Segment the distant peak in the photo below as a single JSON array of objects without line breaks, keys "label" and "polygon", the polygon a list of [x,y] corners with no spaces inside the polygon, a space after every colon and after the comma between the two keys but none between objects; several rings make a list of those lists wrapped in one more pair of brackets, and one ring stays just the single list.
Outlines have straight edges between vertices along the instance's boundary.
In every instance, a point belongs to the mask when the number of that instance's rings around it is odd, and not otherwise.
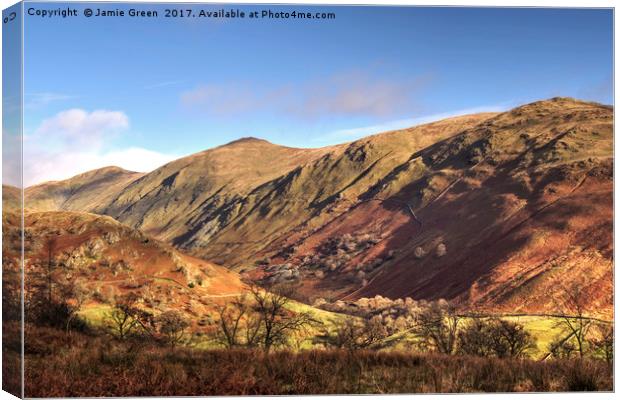
[{"label": "distant peak", "polygon": [[562,110],[568,110],[581,107],[602,108],[600,107],[608,108],[610,107],[599,103],[577,99],[569,97],[554,97],[549,99],[541,100],[519,106],[507,112],[512,114],[527,113],[552,112]]},{"label": "distant peak", "polygon": [[560,96],[538,101],[523,105],[526,106],[537,105],[541,106],[550,105],[564,104],[581,105],[585,105],[598,106],[603,105],[596,102],[583,100],[575,98],[569,97],[558,97]]},{"label": "distant peak", "polygon": [[583,102],[581,101],[571,97],[561,97],[557,96],[559,97],[554,97],[548,100],[548,101],[553,102]]},{"label": "distant peak", "polygon": [[225,145],[225,146],[237,144],[248,144],[255,143],[272,144],[266,140],[253,137],[244,137],[230,142]]},{"label": "distant peak", "polygon": [[[126,170],[120,167],[116,166],[107,166],[87,171],[71,177],[65,180],[68,181],[72,181],[84,179],[88,179],[121,175],[127,175],[138,174],[138,172]],[[43,182],[43,184],[48,183],[57,182],[61,182],[66,181],[62,180],[58,181]]]},{"label": "distant peak", "polygon": [[114,174],[131,174],[136,173],[136,172],[123,169],[123,168],[116,166],[105,166],[107,167],[103,167],[85,172],[77,175],[73,177],[75,177],[91,175]]}]

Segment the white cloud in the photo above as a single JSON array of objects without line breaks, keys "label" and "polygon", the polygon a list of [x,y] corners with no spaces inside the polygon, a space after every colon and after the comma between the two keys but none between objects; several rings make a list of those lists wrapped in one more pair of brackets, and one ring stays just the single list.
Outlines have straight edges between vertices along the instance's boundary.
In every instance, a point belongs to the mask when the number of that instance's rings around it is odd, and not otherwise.
[{"label": "white cloud", "polygon": [[132,171],[147,172],[179,157],[173,154],[166,154],[139,147],[115,148],[112,142],[119,134],[128,129],[130,125],[128,116],[123,111],[96,110],[91,112],[81,109],[69,109],[43,121],[33,133],[24,137],[24,186],[28,186],[50,180],[61,180],[94,169],[109,166],[116,166]]},{"label": "white cloud", "polygon": [[30,155],[24,159],[30,161],[24,164],[24,183],[26,187],[41,182],[66,179],[72,176],[91,170],[108,166],[117,166],[131,171],[144,172],[149,172],[179,157],[171,154],[165,154],[137,147],[102,152],[98,151],[69,151],[61,153]]},{"label": "white cloud", "polygon": [[366,72],[351,71],[303,83],[285,84],[267,87],[251,83],[226,82],[197,86],[180,94],[181,104],[188,109],[216,116],[242,116],[250,113],[273,112],[304,119],[315,119],[348,116],[394,116],[416,108],[417,98],[428,83],[433,79],[429,76],[421,76],[407,79],[379,78]]},{"label": "white cloud", "polygon": [[282,99],[275,99],[274,104],[269,104],[267,100],[273,97],[271,89],[266,91],[259,87],[252,88],[246,85],[230,84],[215,84],[211,85],[200,85],[190,90],[183,92],[180,97],[182,105],[190,109],[198,110],[210,115],[225,116],[235,116],[250,112],[255,112],[267,110],[272,105],[279,107]]},{"label": "white cloud", "polygon": [[44,136],[50,136],[56,139],[87,141],[92,144],[94,140],[98,142],[106,136],[112,135],[129,128],[129,119],[126,114],[120,111],[97,110],[90,112],[80,109],[72,109],[60,112],[51,118],[44,120],[35,132],[35,135]]},{"label": "white cloud", "polygon": [[411,79],[375,78],[365,73],[353,71],[347,74],[336,75],[308,86],[304,91],[304,95],[299,103],[293,103],[291,111],[304,117],[311,118],[322,116],[342,115],[363,116],[393,116],[416,108],[416,97],[419,97],[421,91],[433,78],[429,76],[422,76]]}]

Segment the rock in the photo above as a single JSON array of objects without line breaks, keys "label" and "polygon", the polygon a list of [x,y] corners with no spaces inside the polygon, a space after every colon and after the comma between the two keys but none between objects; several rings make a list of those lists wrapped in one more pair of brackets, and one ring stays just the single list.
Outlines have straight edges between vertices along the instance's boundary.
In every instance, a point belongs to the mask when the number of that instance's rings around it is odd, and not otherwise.
[{"label": "rock", "polygon": [[113,244],[116,243],[120,240],[121,236],[119,232],[113,231],[109,231],[111,232],[107,232],[103,235],[103,239],[109,244]]}]

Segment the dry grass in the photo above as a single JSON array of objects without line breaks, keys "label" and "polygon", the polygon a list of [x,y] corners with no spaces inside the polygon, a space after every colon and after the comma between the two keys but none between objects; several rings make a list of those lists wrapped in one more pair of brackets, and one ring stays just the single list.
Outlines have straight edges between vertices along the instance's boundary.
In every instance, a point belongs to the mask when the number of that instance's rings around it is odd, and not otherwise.
[{"label": "dry grass", "polygon": [[3,321],[2,361],[2,390],[10,393],[18,397],[21,397],[21,367],[20,363],[21,355],[21,347],[18,323],[10,321]]},{"label": "dry grass", "polygon": [[546,362],[527,360],[507,360],[391,352],[314,350],[301,352],[279,351],[267,354],[248,350],[219,350],[173,349],[142,343],[118,343],[105,338],[74,333],[69,339],[61,332],[52,329],[36,328],[27,335],[26,352],[26,397],[124,396],[300,394],[397,393],[498,392],[533,391],[612,390],[612,370],[606,363],[594,360],[562,360]]}]

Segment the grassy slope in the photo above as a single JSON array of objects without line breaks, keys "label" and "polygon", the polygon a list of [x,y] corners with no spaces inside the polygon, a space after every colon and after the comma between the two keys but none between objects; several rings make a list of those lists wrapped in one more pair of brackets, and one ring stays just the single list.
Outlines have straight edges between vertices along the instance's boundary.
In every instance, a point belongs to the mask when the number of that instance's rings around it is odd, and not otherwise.
[{"label": "grassy slope", "polygon": [[[65,276],[82,285],[91,296],[84,308],[83,315],[97,323],[109,307],[101,303],[113,301],[115,296],[134,291],[144,299],[143,307],[157,313],[170,309],[176,309],[195,322],[213,310],[214,306],[229,297],[234,297],[245,291],[245,286],[237,274],[217,265],[183,254],[168,245],[150,238],[140,232],[121,224],[109,217],[77,212],[38,212],[25,215],[25,234],[28,239],[25,252],[26,262],[26,282],[27,288],[37,271],[47,262],[47,248],[45,244],[47,238],[55,238],[52,252],[56,266],[55,274],[60,281]],[[6,239],[3,243],[3,261],[7,263],[19,257],[19,246]],[[5,211],[3,228],[5,237],[12,237],[12,230],[16,230],[17,219]]]},{"label": "grassy slope", "polygon": [[2,185],[2,206],[4,210],[18,210],[21,206],[21,194],[19,189],[15,187],[8,185]]},{"label": "grassy slope", "polygon": [[[527,354],[533,359],[542,359],[548,352],[550,343],[560,336],[565,337],[566,333],[565,329],[560,325],[561,321],[559,318],[538,316],[520,316],[518,317],[500,317],[503,319],[516,322],[524,326],[525,330],[531,334],[535,342],[536,348],[529,350]],[[409,331],[404,331],[389,337],[383,341],[387,345],[386,350],[410,350],[412,345],[419,339],[414,334]],[[467,324],[468,318],[463,318],[460,323],[460,326]]]},{"label": "grassy slope", "polygon": [[325,222],[336,194],[353,200],[377,182],[394,167],[407,159],[411,153],[451,136],[493,115],[478,114],[452,118],[418,127],[375,135],[349,144],[315,149],[297,149],[274,145],[262,140],[247,138],[177,160],[141,177],[124,172],[122,184],[118,174],[114,174],[116,184],[105,186],[86,184],[88,176],[111,175],[110,171],[98,170],[63,181],[39,185],[28,189],[29,202],[38,208],[102,212],[145,232],[218,262],[231,266],[252,258],[253,254],[278,237],[305,222],[315,227]]},{"label": "grassy slope", "polygon": [[[119,220],[132,226],[138,227],[148,233],[177,244],[187,244],[193,240],[206,240],[224,224],[239,214],[240,200],[250,196],[253,190],[304,163],[309,162],[328,152],[331,148],[317,149],[299,149],[277,146],[263,140],[247,138],[174,161],[146,175],[121,191],[105,210],[106,214],[112,215]],[[198,247],[198,242],[189,247]]]},{"label": "grassy slope", "polygon": [[358,197],[378,182],[395,167],[406,160],[411,154],[437,141],[451,136],[489,117],[489,113],[450,119],[418,127],[371,136],[339,147],[323,156],[255,189],[252,194],[239,203],[239,211],[236,218],[228,225],[222,228],[204,250],[196,250],[207,258],[216,260],[226,265],[245,265],[265,252],[272,253],[293,242],[301,236],[320,227],[356,202]]},{"label": "grassy slope", "polygon": [[67,180],[49,182],[29,187],[25,191],[25,208],[36,211],[46,211],[69,210],[102,213],[103,207],[109,203],[117,192],[145,174],[125,170],[117,167],[105,167],[77,175]]},{"label": "grassy slope", "polygon": [[[390,198],[393,202],[370,201],[356,205],[320,229],[294,238],[297,251],[286,261],[296,264],[316,253],[321,243],[335,235],[367,233],[382,237],[380,242],[322,280],[304,279],[307,295],[350,298],[369,297],[379,294],[393,298],[406,297],[433,299],[442,297],[459,301],[463,306],[480,310],[536,312],[552,309],[551,299],[558,298],[560,285],[583,281],[584,289],[589,295],[591,311],[605,318],[611,317],[612,269],[612,111],[609,107],[566,99],[555,99],[524,106],[489,119],[459,135],[426,148],[395,169],[377,186],[365,194],[364,198]],[[367,276],[368,286],[349,279],[357,265],[384,258],[389,250],[397,250],[396,256]],[[435,247],[443,241],[449,249],[445,257],[434,257]],[[408,210],[403,204],[409,204],[423,225],[414,222]],[[428,255],[419,259],[413,253],[420,246]]]},{"label": "grassy slope", "polygon": [[[516,317],[501,317],[504,319],[516,322],[523,325],[528,332],[533,336],[537,347],[529,351],[529,356],[534,359],[539,359],[548,353],[549,344],[560,336],[565,335],[565,330],[561,327],[559,318],[538,316],[520,316]],[[345,320],[348,316],[323,310],[301,303],[292,301],[287,307],[292,312],[308,312],[316,319],[322,323],[324,328],[331,331]],[[383,342],[384,346],[383,351],[411,351],[411,344],[417,341],[416,336],[409,332],[405,331],[386,338]],[[90,303],[79,314],[94,326],[103,326],[105,319],[112,309],[110,305],[97,303]],[[206,339],[197,346],[204,349],[220,347]],[[311,327],[306,333],[310,338],[321,333],[321,329]],[[302,349],[309,349],[314,347],[309,339],[302,343]],[[467,323],[467,317],[461,321],[461,326]]]}]

